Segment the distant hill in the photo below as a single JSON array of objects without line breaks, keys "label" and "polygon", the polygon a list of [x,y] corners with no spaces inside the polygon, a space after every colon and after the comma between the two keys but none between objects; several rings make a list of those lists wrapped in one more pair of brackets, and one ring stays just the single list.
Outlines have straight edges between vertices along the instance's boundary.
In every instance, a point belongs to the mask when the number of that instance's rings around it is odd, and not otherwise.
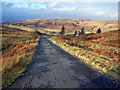
[{"label": "distant hill", "polygon": [[12,22],[9,24],[18,25],[29,26],[27,25],[31,26],[35,26],[41,28],[57,29],[58,29],[60,30],[63,25],[64,25],[67,32],[71,32],[75,30],[79,30],[83,27],[87,30],[94,31],[99,28],[101,28],[103,30],[117,30],[118,28],[118,22],[117,20],[113,20],[112,22],[112,20],[102,21],[94,21],[87,19],[36,19],[32,20],[29,20],[17,22]]}]

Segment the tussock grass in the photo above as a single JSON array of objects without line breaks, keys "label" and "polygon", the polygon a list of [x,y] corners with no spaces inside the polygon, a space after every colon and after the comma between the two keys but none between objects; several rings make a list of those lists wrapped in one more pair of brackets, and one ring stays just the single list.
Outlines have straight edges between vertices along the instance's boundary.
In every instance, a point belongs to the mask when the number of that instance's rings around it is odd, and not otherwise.
[{"label": "tussock grass", "polygon": [[[51,40],[53,43],[59,46],[64,50],[72,55],[77,57],[81,59],[79,60],[83,62],[88,65],[89,65],[93,68],[96,69],[101,72],[106,74],[107,75],[111,78],[115,80],[119,83],[120,83],[120,63],[119,58],[117,52],[116,55],[112,52],[119,48],[115,47],[113,47],[113,48],[105,44],[101,43],[98,45],[97,40],[91,41],[90,41],[88,45],[86,46],[87,39],[84,38],[86,37],[84,34],[84,37],[82,36],[77,37],[79,38],[75,37],[70,37],[72,38],[65,36],[64,37],[56,36],[52,37]],[[93,43],[94,43],[94,47],[91,48],[91,44],[90,46],[89,44]],[[101,45],[106,49],[102,49],[99,47],[97,47]],[[80,44],[81,47],[78,47],[78,42],[82,42]],[[109,39],[109,35],[108,38],[106,35],[106,39],[107,38]],[[93,50],[88,50],[91,49]],[[114,39],[116,39],[115,37]]]}]

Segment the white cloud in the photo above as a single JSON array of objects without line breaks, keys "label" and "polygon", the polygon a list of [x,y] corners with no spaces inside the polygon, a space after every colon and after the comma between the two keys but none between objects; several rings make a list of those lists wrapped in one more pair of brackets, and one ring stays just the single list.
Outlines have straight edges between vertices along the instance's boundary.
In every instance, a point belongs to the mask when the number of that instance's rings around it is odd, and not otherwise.
[{"label": "white cloud", "polygon": [[15,6],[10,6],[13,8],[18,8]]},{"label": "white cloud", "polygon": [[97,15],[102,15],[106,12],[100,11],[102,12],[97,12]]},{"label": "white cloud", "polygon": [[72,8],[68,8],[68,10],[72,11],[76,9],[74,7]]},{"label": "white cloud", "polygon": [[[118,8],[116,4],[114,2],[112,7],[111,3],[109,7],[108,8],[109,3],[104,4],[102,8],[101,5],[102,7],[102,3],[100,4],[91,3],[89,4],[79,2],[77,3],[60,3],[56,1],[55,2],[51,2],[50,4],[50,2],[40,3],[27,3],[26,5],[26,2],[21,4],[20,3],[22,2],[14,2],[12,6],[12,9],[10,9],[11,13],[13,9],[14,12],[13,13],[18,11],[19,10],[23,11],[23,10],[27,8],[28,10],[29,11],[25,10],[25,14],[27,12],[29,12],[28,16],[32,14],[34,14],[33,17],[38,18],[38,17],[51,18],[61,17],[62,18],[81,18],[95,20],[105,20],[103,19],[107,20],[116,19],[117,17],[117,12],[116,8]],[[9,12],[9,10],[8,6],[11,7],[11,5],[7,5],[7,6],[8,7],[4,6],[3,5],[4,10],[3,10],[4,12],[7,7],[8,9]],[[29,18],[27,16],[27,15],[23,17]],[[15,15],[17,16],[15,13],[13,16]],[[113,7],[114,6],[116,7]]]},{"label": "white cloud", "polygon": [[118,14],[111,14],[113,15],[109,15],[112,17],[118,17]]},{"label": "white cloud", "polygon": [[53,10],[58,11],[73,11],[77,8],[73,7],[71,8],[65,7],[61,8],[53,8]]},{"label": "white cloud", "polygon": [[53,7],[57,5],[58,3],[59,2],[54,2],[48,5],[49,7]]}]

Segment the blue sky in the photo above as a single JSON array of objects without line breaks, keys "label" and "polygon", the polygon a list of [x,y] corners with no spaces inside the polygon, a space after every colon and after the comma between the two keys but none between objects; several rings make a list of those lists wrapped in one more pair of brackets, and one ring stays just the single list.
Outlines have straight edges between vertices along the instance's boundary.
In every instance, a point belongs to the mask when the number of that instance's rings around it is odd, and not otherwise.
[{"label": "blue sky", "polygon": [[19,21],[23,21],[29,19],[39,19],[37,18],[46,19],[82,19],[99,20],[117,20],[118,18],[118,2],[2,2],[2,21],[4,22]]}]

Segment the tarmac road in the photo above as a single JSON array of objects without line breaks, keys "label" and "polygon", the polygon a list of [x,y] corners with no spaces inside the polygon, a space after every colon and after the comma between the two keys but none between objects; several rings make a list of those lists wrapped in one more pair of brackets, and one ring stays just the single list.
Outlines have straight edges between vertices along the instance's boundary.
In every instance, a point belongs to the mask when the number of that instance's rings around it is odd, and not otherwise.
[{"label": "tarmac road", "polygon": [[24,76],[18,78],[15,82],[11,84],[8,88],[118,88],[119,86],[113,81],[101,73],[95,70],[81,62],[80,62],[74,57],[70,55],[63,50],[59,47],[55,45],[47,38],[43,36],[41,36],[35,54],[34,54],[32,63],[28,66]]}]

